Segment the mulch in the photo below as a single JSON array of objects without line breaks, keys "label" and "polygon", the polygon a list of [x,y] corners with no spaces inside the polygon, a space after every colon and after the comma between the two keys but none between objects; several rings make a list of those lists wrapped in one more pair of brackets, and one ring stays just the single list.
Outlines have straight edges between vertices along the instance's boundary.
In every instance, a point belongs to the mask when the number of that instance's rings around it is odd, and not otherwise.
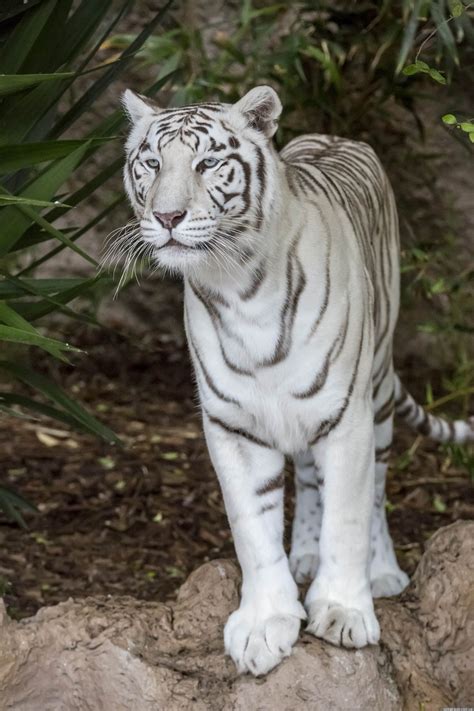
[{"label": "mulch", "polygon": [[[3,482],[21,492],[38,507],[38,514],[25,514],[28,531],[0,516],[0,594],[4,594],[10,615],[19,618],[34,614],[39,607],[90,594],[131,595],[141,599],[169,600],[191,571],[209,559],[235,556],[219,488],[205,448],[189,358],[182,338],[180,304],[176,297],[172,329],[157,316],[154,328],[138,338],[86,326],[68,325],[70,341],[85,350],[70,367],[39,357],[39,366],[53,375],[62,386],[122,438],[124,447],[110,446],[91,436],[70,431],[55,422],[46,420],[27,422],[6,418],[0,419],[0,469]],[[400,428],[395,443],[388,486],[389,523],[402,566],[412,574],[428,538],[440,527],[457,520],[474,518],[474,496],[467,472],[454,464],[440,447]],[[287,519],[291,514],[293,490],[288,473]],[[404,373],[408,385],[417,378],[418,367]]]}]

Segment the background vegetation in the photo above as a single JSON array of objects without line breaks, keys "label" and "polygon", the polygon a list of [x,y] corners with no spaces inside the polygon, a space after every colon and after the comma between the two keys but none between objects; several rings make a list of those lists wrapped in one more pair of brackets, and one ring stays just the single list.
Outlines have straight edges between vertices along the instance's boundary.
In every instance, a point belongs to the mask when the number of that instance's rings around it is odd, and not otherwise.
[{"label": "background vegetation", "polygon": [[[21,419],[34,412],[51,417],[74,428],[91,432],[110,442],[119,443],[116,435],[73,400],[56,384],[26,364],[25,350],[32,346],[42,349],[58,359],[67,360],[67,353],[75,349],[67,343],[52,339],[42,333],[36,324],[50,313],[58,311],[74,319],[95,324],[93,316],[75,311],[69,302],[92,291],[105,276],[94,273],[98,262],[77,244],[78,240],[108,215],[124,199],[120,193],[111,200],[88,222],[81,221],[80,205],[94,192],[98,191],[121,167],[123,160],[119,157],[78,189],[71,192],[69,182],[75,171],[104,144],[114,139],[125,119],[119,108],[78,141],[65,138],[70,129],[135,58],[135,53],[160,23],[163,12],[159,12],[141,33],[112,62],[102,63],[96,58],[101,45],[133,3],[83,0],[74,4],[68,0],[45,0],[28,12],[22,3],[11,4],[0,17],[0,155],[0,378],[21,381],[50,403],[27,396],[8,387],[0,392],[0,411]],[[72,250],[92,266],[91,276],[81,279],[65,276],[59,279],[35,278],[36,268],[53,259],[64,249]],[[2,485],[0,489],[0,507],[19,522],[24,522],[18,509],[29,505],[19,495]],[[75,90],[76,82],[86,74],[93,79],[85,92],[78,95]],[[72,209],[75,227],[61,228],[57,224]],[[149,89],[150,93],[159,89],[164,82],[159,80]]]}]

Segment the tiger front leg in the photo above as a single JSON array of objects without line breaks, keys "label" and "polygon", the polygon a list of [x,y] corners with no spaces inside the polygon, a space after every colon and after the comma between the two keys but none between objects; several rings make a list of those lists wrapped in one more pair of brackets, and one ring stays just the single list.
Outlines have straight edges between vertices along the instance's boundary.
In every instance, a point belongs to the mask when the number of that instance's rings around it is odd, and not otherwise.
[{"label": "tiger front leg", "polygon": [[352,405],[346,412],[342,420],[315,448],[315,455],[321,463],[324,473],[323,512],[319,552],[320,558],[317,576],[310,587],[305,602],[309,620],[308,631],[336,645],[359,648],[369,644],[377,643],[380,635],[379,625],[375,616],[371,592],[369,570],[370,544],[370,531],[374,494],[374,449],[373,416],[371,406],[363,402]]},{"label": "tiger front leg", "polygon": [[225,425],[204,415],[204,426],[209,452],[220,482],[237,555],[242,571],[241,604],[230,617],[225,627],[224,638],[226,652],[232,657],[240,673],[250,672],[256,676],[265,674],[281,662],[284,657],[289,656],[299,633],[301,619],[307,617],[298,599],[298,590],[290,572],[288,560],[283,547],[283,472],[284,458],[279,452],[261,445],[229,430]]}]

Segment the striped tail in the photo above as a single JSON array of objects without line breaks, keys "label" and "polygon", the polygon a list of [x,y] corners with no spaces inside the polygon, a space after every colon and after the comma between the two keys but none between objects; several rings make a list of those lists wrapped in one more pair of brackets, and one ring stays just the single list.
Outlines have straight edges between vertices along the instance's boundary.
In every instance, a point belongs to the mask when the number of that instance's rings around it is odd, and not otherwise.
[{"label": "striped tail", "polygon": [[443,443],[449,442],[462,444],[474,441],[474,417],[464,420],[449,421],[431,414],[416,402],[400,381],[399,377],[395,373],[395,413],[413,429],[435,441]]}]

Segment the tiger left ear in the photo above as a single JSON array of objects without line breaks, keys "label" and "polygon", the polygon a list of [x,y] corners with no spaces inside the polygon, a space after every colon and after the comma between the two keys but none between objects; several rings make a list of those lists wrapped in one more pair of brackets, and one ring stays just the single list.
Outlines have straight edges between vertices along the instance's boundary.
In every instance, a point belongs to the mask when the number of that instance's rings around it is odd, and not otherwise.
[{"label": "tiger left ear", "polygon": [[122,104],[132,123],[136,123],[143,118],[151,116],[160,112],[161,108],[153,101],[147,97],[137,93],[129,89],[126,89],[122,96]]},{"label": "tiger left ear", "polygon": [[244,116],[248,125],[256,130],[261,132],[269,138],[273,136],[278,127],[277,121],[282,111],[282,104],[276,92],[270,86],[259,86],[252,89],[240,99],[237,103],[233,105],[232,110],[238,112]]}]

